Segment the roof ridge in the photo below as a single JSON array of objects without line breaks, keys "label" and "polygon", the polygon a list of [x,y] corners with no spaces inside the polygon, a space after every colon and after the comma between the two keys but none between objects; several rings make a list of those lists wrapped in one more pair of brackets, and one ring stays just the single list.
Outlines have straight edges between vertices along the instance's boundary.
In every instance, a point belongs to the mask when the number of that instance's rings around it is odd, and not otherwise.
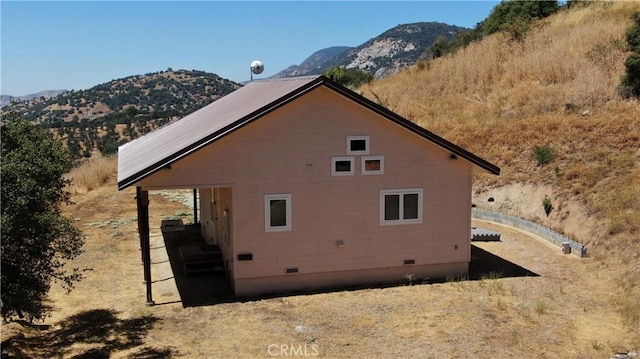
[{"label": "roof ridge", "polygon": [[275,82],[294,81],[307,81],[315,79],[320,77],[323,75],[304,75],[300,76],[294,76],[278,78],[274,78],[256,79],[246,84],[255,83]]}]

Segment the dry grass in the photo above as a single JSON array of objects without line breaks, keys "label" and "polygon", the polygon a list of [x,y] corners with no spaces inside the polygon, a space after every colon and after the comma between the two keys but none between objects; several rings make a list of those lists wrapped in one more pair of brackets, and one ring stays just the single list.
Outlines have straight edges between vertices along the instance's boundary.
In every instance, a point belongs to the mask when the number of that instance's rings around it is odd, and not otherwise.
[{"label": "dry grass", "polygon": [[[587,244],[593,256],[609,263],[636,263],[640,255],[640,110],[640,101],[620,99],[616,88],[624,71],[624,61],[627,55],[624,36],[631,23],[631,14],[640,10],[640,2],[594,2],[588,6],[561,12],[541,22],[520,43],[498,34],[470,46],[454,55],[419,64],[395,76],[375,82],[360,89],[368,97],[500,166],[502,171],[501,177],[481,177],[476,180],[476,192],[487,191],[499,194],[502,188],[516,184],[547,186],[557,209],[548,218],[540,211],[532,218],[560,231],[571,223],[571,235]],[[538,167],[531,158],[532,148],[549,144],[555,151],[556,158],[550,165]],[[640,317],[640,308],[620,299],[620,308],[632,318]],[[633,265],[622,265],[618,275],[622,278],[635,276],[640,269]],[[638,298],[640,285],[619,289],[621,297]],[[538,207],[542,198],[529,198],[529,206]],[[500,203],[507,210],[521,212],[522,208],[508,208],[510,203]],[[589,220],[580,222],[586,214]]]},{"label": "dry grass", "polygon": [[[169,201],[159,193],[151,193],[152,249],[152,270],[155,306],[146,307],[135,218],[135,203],[133,190],[118,192],[112,180],[107,185],[73,197],[76,206],[66,207],[66,214],[74,218],[87,235],[86,252],[78,258],[76,265],[93,268],[70,295],[56,287],[49,296],[55,312],[44,324],[51,327],[23,327],[16,323],[2,326],[3,340],[9,339],[11,353],[34,357],[100,357],[123,358],[145,357],[224,358],[271,357],[269,346],[302,348],[323,358],[466,357],[488,358],[496,356],[586,358],[610,357],[619,348],[640,350],[640,337],[622,325],[626,314],[611,306],[611,293],[616,286],[610,279],[615,269],[603,268],[593,259],[582,260],[561,254],[556,248],[512,229],[480,223],[475,224],[502,232],[503,241],[478,245],[541,276],[504,278],[497,272],[491,272],[477,281],[456,280],[440,284],[423,284],[293,296],[188,308],[182,308],[175,286],[171,289],[172,276],[161,271],[163,244],[156,236],[161,219],[185,208],[181,203]],[[631,296],[625,304],[633,310]]]},{"label": "dry grass", "polygon": [[[602,3],[552,17],[521,43],[512,43],[498,35],[472,46],[455,56],[433,61],[371,85],[362,91],[405,116],[502,166],[502,177],[478,179],[482,188],[511,188],[517,193],[534,193],[535,188],[552,191],[555,209],[551,216],[560,227],[576,215],[565,210],[579,205],[586,217],[580,217],[576,235],[587,240],[593,258],[581,259],[560,254],[559,249],[509,228],[482,223],[483,227],[501,231],[503,242],[480,244],[482,248],[540,275],[536,277],[502,278],[494,273],[478,281],[453,280],[447,283],[305,295],[189,308],[172,301],[171,278],[159,277],[161,244],[153,246],[152,261],[157,307],[145,307],[133,190],[117,192],[115,184],[115,160],[104,159],[99,171],[80,168],[72,174],[79,188],[72,191],[75,204],[64,209],[87,234],[86,252],[78,258],[76,265],[94,268],[70,295],[55,287],[50,298],[55,309],[48,329],[23,327],[15,323],[2,326],[3,341],[10,337],[13,352],[31,357],[262,357],[270,357],[269,345],[303,347],[321,357],[531,357],[596,358],[609,357],[622,349],[640,351],[640,273],[638,231],[639,206],[640,107],[637,102],[618,100],[614,88],[620,75],[620,62],[624,54],[617,44],[629,23],[629,14],[640,7],[639,3]],[[190,210],[160,194],[151,194],[152,227],[158,229],[161,218]],[[538,168],[530,157],[532,147],[548,144],[556,149],[557,159],[548,166]],[[539,207],[541,197],[532,199]]]},{"label": "dry grass", "polygon": [[529,117],[547,113],[555,113],[569,104],[571,109],[583,109],[598,104],[602,104],[618,97],[615,89],[624,70],[623,61],[626,56],[623,37],[626,30],[631,24],[630,15],[635,10],[640,10],[640,3],[622,2],[614,5],[618,11],[610,10],[611,6],[597,5],[587,8],[559,14],[542,23],[521,42],[514,42],[504,35],[498,34],[478,43],[474,43],[454,55],[421,64],[399,74],[375,83],[364,90],[366,94],[372,90],[390,109],[419,122],[471,120],[482,126],[487,121],[508,117]]},{"label": "dry grass", "polygon": [[114,178],[117,170],[117,157],[115,156],[104,157],[99,155],[95,155],[86,160],[67,174],[67,178],[71,179],[72,182],[67,190],[73,194],[87,193],[104,185]]},{"label": "dry grass", "polygon": [[[618,97],[616,87],[624,70],[624,34],[629,25],[631,12],[640,11],[640,2],[618,2],[614,3],[596,3],[591,6],[558,14],[543,22],[521,42],[514,42],[499,34],[474,44],[452,56],[435,60],[408,70],[362,89],[365,94],[407,117],[500,165],[504,172],[500,178],[481,178],[480,184],[499,185],[516,181],[552,184],[560,196],[587,203],[590,212],[601,216],[611,223],[611,232],[633,234],[638,232],[640,223],[626,218],[640,218],[640,187],[638,183],[640,135],[640,104],[636,101],[627,101]],[[533,146],[549,144],[559,156],[549,167],[537,168],[529,158]],[[591,233],[584,233],[585,238],[592,238]]]}]

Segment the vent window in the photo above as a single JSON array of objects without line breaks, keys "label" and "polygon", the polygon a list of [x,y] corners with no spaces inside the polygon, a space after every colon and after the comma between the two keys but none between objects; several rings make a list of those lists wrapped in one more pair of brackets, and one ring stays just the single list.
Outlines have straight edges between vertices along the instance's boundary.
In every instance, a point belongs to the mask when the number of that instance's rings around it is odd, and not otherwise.
[{"label": "vent window", "polygon": [[372,174],[384,174],[384,156],[363,156],[362,159],[361,172],[363,175]]},{"label": "vent window", "polygon": [[333,157],[331,161],[332,165],[332,175],[337,176],[354,175],[354,157]]},{"label": "vent window", "polygon": [[351,155],[364,154],[369,154],[369,136],[347,136],[347,154]]}]

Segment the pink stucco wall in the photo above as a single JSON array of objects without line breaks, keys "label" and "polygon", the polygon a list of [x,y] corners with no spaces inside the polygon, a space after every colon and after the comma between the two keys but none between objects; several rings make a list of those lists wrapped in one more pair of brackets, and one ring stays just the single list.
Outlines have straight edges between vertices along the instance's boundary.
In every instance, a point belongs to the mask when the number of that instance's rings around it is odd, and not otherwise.
[{"label": "pink stucco wall", "polygon": [[[313,281],[324,282],[328,272],[364,271],[384,273],[383,268],[406,267],[404,260],[414,260],[416,267],[452,263],[452,274],[460,274],[460,263],[468,263],[470,259],[471,164],[463,159],[450,159],[450,153],[409,131],[324,87],[320,87],[172,165],[171,169],[158,172],[142,180],[142,188],[201,188],[202,218],[208,217],[208,192],[211,187],[225,188],[230,192],[231,238],[226,254],[230,261],[240,253],[252,253],[252,261],[231,261],[230,267],[234,281],[276,291],[289,288],[297,281],[288,279],[278,286],[278,276],[285,276],[287,268],[298,268],[298,273],[286,275],[303,277],[307,287],[313,287]],[[419,224],[380,226],[380,190],[405,188],[423,188],[423,221]],[[362,175],[360,167],[361,156],[355,155],[355,174],[351,176],[331,176],[331,158],[347,156],[347,136],[370,136],[370,156],[384,156],[384,174]],[[292,194],[292,231],[265,233],[265,194]],[[212,226],[204,224],[203,230],[205,238],[214,238]],[[260,278],[269,285],[260,286]]]}]

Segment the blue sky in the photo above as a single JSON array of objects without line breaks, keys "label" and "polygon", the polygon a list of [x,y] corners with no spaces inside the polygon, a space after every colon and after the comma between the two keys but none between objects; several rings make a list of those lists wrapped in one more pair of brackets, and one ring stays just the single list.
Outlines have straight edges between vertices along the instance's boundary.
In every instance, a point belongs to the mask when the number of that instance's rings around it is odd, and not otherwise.
[{"label": "blue sky", "polygon": [[169,68],[207,71],[238,82],[250,79],[249,64],[259,58],[265,65],[265,71],[260,77],[270,76],[293,64],[299,64],[315,51],[332,46],[356,46],[399,24],[427,21],[436,21],[469,28],[486,18],[498,1],[356,1],[352,2],[332,1],[229,2],[207,1],[180,2],[158,1],[131,2],[127,1],[97,2],[90,1],[42,2],[1,0],[0,4],[1,30],[1,94],[20,96],[48,89],[86,89],[114,79],[163,70]]}]

